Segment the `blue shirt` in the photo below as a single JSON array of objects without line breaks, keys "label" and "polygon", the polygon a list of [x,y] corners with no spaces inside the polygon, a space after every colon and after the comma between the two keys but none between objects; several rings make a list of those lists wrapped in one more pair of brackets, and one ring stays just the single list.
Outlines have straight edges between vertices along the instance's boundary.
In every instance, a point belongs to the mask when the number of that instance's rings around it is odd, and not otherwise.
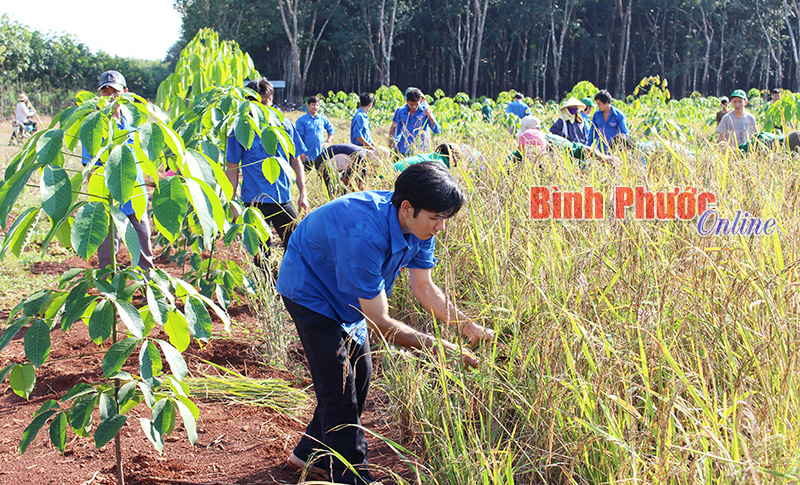
[{"label": "blue shirt", "polygon": [[428,131],[429,127],[433,133],[439,134],[440,130],[437,122],[430,127],[430,120],[424,113],[424,106],[422,102],[412,116],[408,105],[398,108],[395,112],[392,121],[397,124],[394,139],[398,152],[406,156],[413,147],[419,152],[429,151],[430,147],[428,141],[430,137]]},{"label": "blue shirt", "polygon": [[591,144],[596,145],[599,149],[605,153],[609,148],[608,143],[616,136],[620,134],[628,135],[629,131],[626,125],[625,115],[613,106],[611,106],[609,115],[607,120],[605,120],[602,112],[598,110],[593,116],[592,121],[593,127],[591,131]]},{"label": "blue shirt", "polygon": [[[119,131],[128,131],[128,136],[125,144],[131,151],[135,158],[135,153],[132,148],[133,142],[133,128],[123,112],[120,118],[117,122],[117,127]],[[131,201],[127,201],[119,207],[124,214],[129,216],[135,214],[132,203]],[[90,162],[94,156],[87,151],[86,148],[82,146],[82,159],[81,161],[84,166]],[[136,180],[139,185],[144,184],[144,179],[143,172],[137,162],[136,167]],[[104,165],[99,161],[94,165],[101,166]],[[144,192],[149,201],[149,195],[146,190]]]},{"label": "blue shirt", "polygon": [[358,142],[357,138],[360,137],[370,144],[374,141],[371,139],[369,121],[367,113],[360,107],[356,112],[351,122],[350,141],[353,144],[363,146]]},{"label": "blue shirt", "polygon": [[526,116],[529,112],[529,106],[520,100],[515,100],[508,105],[506,112],[515,114],[517,116],[521,119]]},{"label": "blue shirt", "polygon": [[427,269],[434,267],[436,260],[434,256],[435,236],[423,241],[412,234],[403,234],[398,218],[397,210],[391,202],[392,191],[354,192],[333,200],[313,211],[300,222],[289,240],[278,276],[277,289],[280,294],[296,303],[339,322],[343,330],[361,344],[366,336],[366,323],[360,310],[359,298],[372,300],[384,290],[389,296],[396,278],[404,267]]},{"label": "blue shirt", "polygon": [[314,160],[322,151],[322,145],[327,138],[326,134],[334,134],[334,129],[331,123],[320,113],[313,117],[308,112],[296,120],[296,128],[305,145],[306,151],[297,153],[305,153],[308,160]]},{"label": "blue shirt", "polygon": [[[262,166],[265,159],[277,156],[290,161],[279,142],[276,153],[268,154],[260,141],[260,137],[257,133],[251,147],[248,151],[240,144],[233,134],[228,137],[226,153],[226,162],[240,164],[242,173],[242,184],[241,195],[242,201],[248,204],[253,203],[283,203],[291,201],[291,182],[287,174],[282,170],[274,184],[270,183],[264,175]],[[305,145],[289,120],[285,118],[283,125],[295,145],[295,150],[298,155],[306,151]]]}]

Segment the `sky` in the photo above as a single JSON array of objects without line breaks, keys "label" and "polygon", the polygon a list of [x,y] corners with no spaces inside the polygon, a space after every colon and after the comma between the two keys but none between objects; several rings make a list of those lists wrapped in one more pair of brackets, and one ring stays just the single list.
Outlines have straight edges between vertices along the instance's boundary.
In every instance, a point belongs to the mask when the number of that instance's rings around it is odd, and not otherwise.
[{"label": "sky", "polygon": [[95,53],[102,50],[112,55],[142,59],[162,60],[169,49],[179,38],[181,29],[180,15],[173,9],[173,0],[137,0],[130,2],[107,2],[83,0],[4,0],[0,15],[7,13],[14,20],[28,26],[32,30],[38,30],[42,32],[67,33],[75,36]]}]

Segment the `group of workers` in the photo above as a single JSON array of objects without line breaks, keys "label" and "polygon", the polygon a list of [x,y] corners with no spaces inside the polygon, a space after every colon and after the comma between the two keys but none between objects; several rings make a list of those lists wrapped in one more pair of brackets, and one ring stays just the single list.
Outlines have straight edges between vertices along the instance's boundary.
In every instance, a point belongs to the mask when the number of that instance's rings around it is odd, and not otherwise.
[{"label": "group of workers", "polygon": [[[320,111],[319,100],[312,96],[307,100],[308,112],[293,123],[285,117],[283,127],[295,145],[295,154],[290,157],[279,143],[270,153],[256,134],[252,147],[246,148],[230,133],[226,149],[227,175],[236,195],[241,174],[241,201],[260,210],[279,235],[284,251],[276,285],[296,328],[308,362],[318,403],[311,422],[286,462],[288,466],[316,478],[345,484],[367,484],[373,481],[367,458],[367,443],[361,421],[372,373],[369,330],[391,343],[410,348],[431,350],[455,359],[467,366],[477,366],[477,357],[462,346],[419,331],[390,316],[388,297],[401,270],[407,269],[412,292],[426,312],[454,327],[474,345],[494,339],[495,333],[462,313],[433,281],[435,237],[468,200],[449,169],[459,159],[469,155],[478,160],[481,156],[468,146],[443,143],[431,152],[430,132],[439,133],[438,121],[419,88],[409,88],[405,95],[406,104],[395,111],[389,133],[388,149],[379,147],[372,138],[368,115],[374,103],[374,95],[363,93],[351,124],[350,143],[330,144],[335,128]],[[520,118],[519,147],[513,158],[534,157],[548,147],[567,150],[574,158],[613,161],[608,147],[629,137],[624,114],[612,106],[611,95],[603,89],[592,98],[568,99],[546,134],[519,93],[507,110]],[[747,99],[739,89],[731,95],[734,110],[723,115],[719,123],[720,138],[740,140],[750,137],[755,129],[755,119],[743,112]],[[342,195],[310,212],[298,223],[298,211],[309,211],[305,173],[313,168],[319,171],[331,195],[338,195],[336,176],[348,187],[355,177],[360,191]],[[391,151],[395,152],[397,177],[392,191],[364,191],[363,179],[372,158]],[[148,215],[138,219],[129,203],[120,207],[136,230],[140,244],[139,267],[146,273],[153,265]],[[283,157],[293,169],[298,190],[297,209],[292,200],[290,177],[283,169],[274,183],[266,179],[261,167],[265,159]],[[128,90],[123,74],[109,70],[100,76],[97,94],[115,98]],[[265,77],[246,84],[258,97],[251,100],[272,106],[274,87]],[[117,235],[113,251],[109,237],[99,251],[100,266],[109,265],[120,243]],[[118,106],[111,114],[119,130],[134,131],[124,112]],[[83,164],[90,163],[96,155],[83,150]]]}]

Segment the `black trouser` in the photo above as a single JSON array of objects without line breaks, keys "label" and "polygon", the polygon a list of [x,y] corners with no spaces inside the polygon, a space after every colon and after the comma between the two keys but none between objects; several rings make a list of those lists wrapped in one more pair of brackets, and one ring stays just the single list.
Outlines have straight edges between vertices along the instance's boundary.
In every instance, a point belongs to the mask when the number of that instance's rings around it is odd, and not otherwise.
[{"label": "black trouser", "polygon": [[306,462],[317,449],[323,453],[329,449],[334,450],[358,470],[358,475],[349,470],[339,459],[329,457],[322,459],[322,467],[328,471],[332,482],[359,485],[371,482],[372,477],[367,467],[367,442],[360,420],[369,387],[372,371],[368,336],[363,344],[359,345],[345,334],[338,322],[283,297],[284,303],[294,322],[307,359],[314,386],[317,403],[312,419],[294,451],[294,455]]},{"label": "black trouser", "polygon": [[261,211],[266,221],[272,225],[278,233],[282,241],[282,247],[286,249],[290,237],[296,225],[296,221],[298,216],[293,201],[283,203],[252,203],[252,206]]}]

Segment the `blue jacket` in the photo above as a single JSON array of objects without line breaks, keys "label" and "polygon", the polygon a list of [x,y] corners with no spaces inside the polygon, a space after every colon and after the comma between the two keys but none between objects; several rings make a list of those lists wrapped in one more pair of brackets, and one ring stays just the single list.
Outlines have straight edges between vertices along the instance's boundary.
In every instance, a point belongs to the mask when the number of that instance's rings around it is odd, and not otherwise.
[{"label": "blue jacket", "polygon": [[509,113],[513,113],[521,119],[529,114],[529,106],[520,100],[515,100],[508,105],[506,112]]},{"label": "blue jacket", "polygon": [[427,141],[429,137],[427,133],[429,128],[434,133],[438,134],[440,130],[437,122],[430,127],[430,120],[424,113],[424,107],[421,103],[417,110],[411,115],[408,105],[399,108],[395,111],[392,122],[397,123],[396,130],[394,136],[398,152],[404,155],[408,154],[412,147],[416,148],[418,152],[424,152],[430,150]]},{"label": "blue jacket", "polygon": [[308,112],[296,120],[296,129],[302,139],[306,149],[305,153],[308,160],[314,160],[322,151],[322,145],[328,136],[325,134],[334,134],[334,129],[332,125],[325,116],[320,113],[313,117]]},{"label": "blue jacket", "polygon": [[368,115],[363,109],[359,107],[354,116],[351,123],[350,142],[353,144],[361,146],[361,145],[357,140],[358,136],[362,138],[368,143],[372,144]]},{"label": "blue jacket", "polygon": [[613,106],[611,106],[609,115],[607,120],[605,120],[602,112],[598,110],[594,115],[592,119],[593,126],[591,144],[596,145],[600,150],[604,152],[608,151],[610,141],[616,136],[620,134],[628,135],[629,131],[626,125],[625,115]]}]

